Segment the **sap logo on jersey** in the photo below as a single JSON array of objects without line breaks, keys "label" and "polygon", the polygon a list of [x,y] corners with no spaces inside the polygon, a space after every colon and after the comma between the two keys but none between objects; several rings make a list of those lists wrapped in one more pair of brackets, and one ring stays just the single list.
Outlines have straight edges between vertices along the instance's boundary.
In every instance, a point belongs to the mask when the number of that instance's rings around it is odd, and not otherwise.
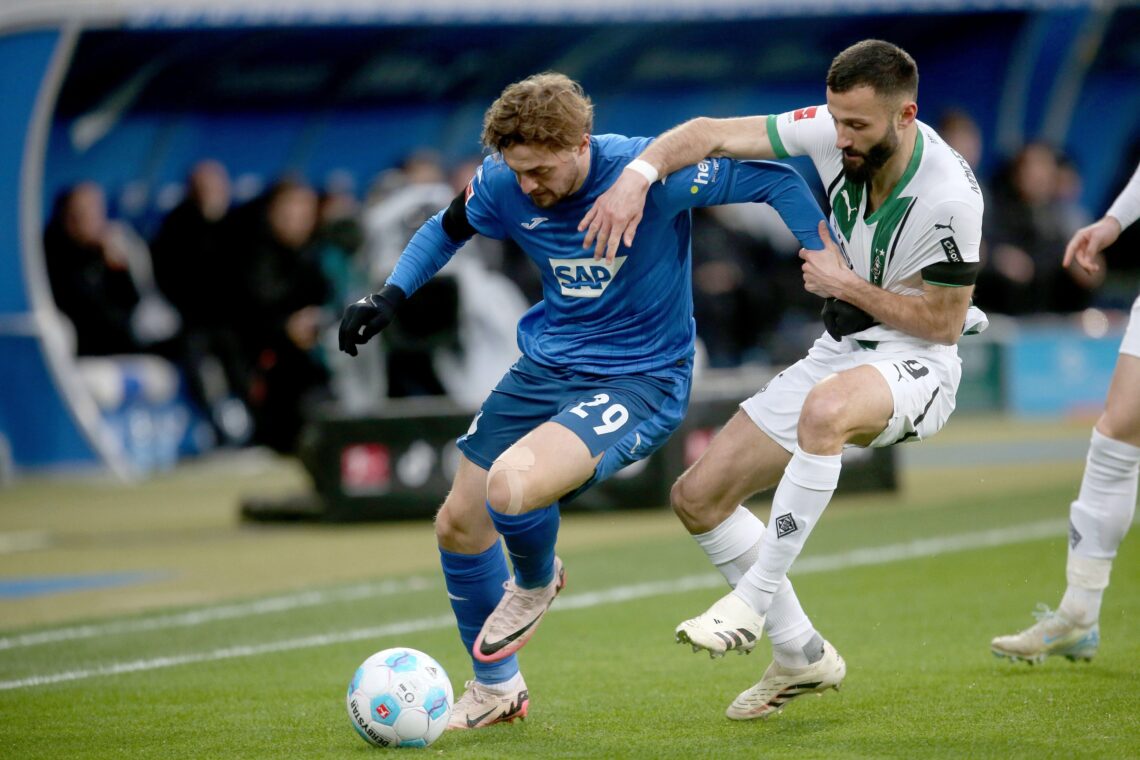
[{"label": "sap logo on jersey", "polygon": [[555,276],[560,283],[562,295],[571,297],[588,298],[596,298],[602,295],[626,260],[627,256],[617,256],[612,264],[590,259],[549,259]]}]

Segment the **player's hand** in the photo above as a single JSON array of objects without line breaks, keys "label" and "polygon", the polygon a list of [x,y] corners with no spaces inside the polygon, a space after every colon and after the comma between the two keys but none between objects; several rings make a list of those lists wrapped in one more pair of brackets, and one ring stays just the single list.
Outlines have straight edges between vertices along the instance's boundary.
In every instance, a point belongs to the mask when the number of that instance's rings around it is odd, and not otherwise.
[{"label": "player's hand", "polygon": [[622,171],[612,186],[597,199],[578,225],[578,230],[587,232],[582,245],[585,250],[595,245],[594,260],[604,258],[607,263],[613,263],[620,243],[624,242],[626,247],[632,246],[637,228],[642,218],[649,183],[645,177],[635,171]]},{"label": "player's hand", "polygon": [[342,318],[339,330],[339,349],[352,356],[357,356],[357,345],[362,345],[389,325],[398,307],[406,297],[401,289],[393,285],[386,285],[381,291],[365,297],[347,307]]},{"label": "player's hand", "polygon": [[842,253],[831,237],[827,221],[821,221],[818,227],[819,235],[824,245],[822,250],[800,249],[799,256],[803,261],[802,269],[805,289],[809,292],[822,297],[841,297],[842,285],[845,280],[855,276],[848,267]]},{"label": "player's hand", "polygon": [[1089,275],[1100,271],[1102,264],[1101,252],[1117,240],[1121,232],[1120,222],[1111,216],[1105,216],[1093,224],[1082,228],[1076,232],[1066,247],[1062,266],[1068,269],[1075,260]]}]

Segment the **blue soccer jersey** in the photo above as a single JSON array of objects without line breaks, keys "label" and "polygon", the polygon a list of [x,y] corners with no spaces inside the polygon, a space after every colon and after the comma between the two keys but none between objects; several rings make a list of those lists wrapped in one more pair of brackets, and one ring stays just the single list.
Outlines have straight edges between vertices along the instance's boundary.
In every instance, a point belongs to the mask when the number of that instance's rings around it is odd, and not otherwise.
[{"label": "blue soccer jersey", "polygon": [[[541,364],[603,375],[651,372],[690,356],[695,339],[691,279],[691,208],[742,202],[766,202],[774,207],[805,248],[821,249],[817,225],[824,217],[804,181],[794,170],[781,164],[710,158],[666,177],[651,187],[632,248],[620,247],[613,264],[593,260],[593,251],[582,249],[584,234],[576,229],[582,217],[625,167],[645,149],[650,139],[602,135],[590,137],[590,172],[578,191],[549,208],[540,208],[522,191],[513,172],[498,154],[486,158],[467,189],[466,216],[471,226],[486,237],[514,240],[541,271],[544,298],[524,315],[518,326],[518,345],[523,354]],[[442,212],[428,221],[408,246],[388,281],[410,294],[446,263],[462,241],[451,241],[442,230]]]}]

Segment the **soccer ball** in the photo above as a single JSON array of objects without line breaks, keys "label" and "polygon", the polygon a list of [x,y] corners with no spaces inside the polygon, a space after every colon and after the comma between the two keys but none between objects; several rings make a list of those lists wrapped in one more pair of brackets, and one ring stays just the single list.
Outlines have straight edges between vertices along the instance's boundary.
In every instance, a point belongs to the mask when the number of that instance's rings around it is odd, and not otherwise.
[{"label": "soccer ball", "polygon": [[380,651],[367,658],[357,670],[347,689],[347,709],[354,728],[367,743],[383,747],[426,747],[437,739],[447,727],[454,699],[453,689],[445,671],[433,658],[415,649],[400,647]]}]

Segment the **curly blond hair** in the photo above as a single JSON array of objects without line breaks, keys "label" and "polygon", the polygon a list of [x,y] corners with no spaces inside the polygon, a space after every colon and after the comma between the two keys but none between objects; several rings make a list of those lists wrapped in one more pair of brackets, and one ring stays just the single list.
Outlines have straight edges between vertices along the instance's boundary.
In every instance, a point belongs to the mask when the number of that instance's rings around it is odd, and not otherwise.
[{"label": "curly blond hair", "polygon": [[484,117],[482,139],[483,145],[496,152],[517,144],[537,144],[553,149],[567,149],[577,146],[584,135],[592,132],[593,104],[579,83],[558,72],[544,72],[509,85],[487,110]]}]

